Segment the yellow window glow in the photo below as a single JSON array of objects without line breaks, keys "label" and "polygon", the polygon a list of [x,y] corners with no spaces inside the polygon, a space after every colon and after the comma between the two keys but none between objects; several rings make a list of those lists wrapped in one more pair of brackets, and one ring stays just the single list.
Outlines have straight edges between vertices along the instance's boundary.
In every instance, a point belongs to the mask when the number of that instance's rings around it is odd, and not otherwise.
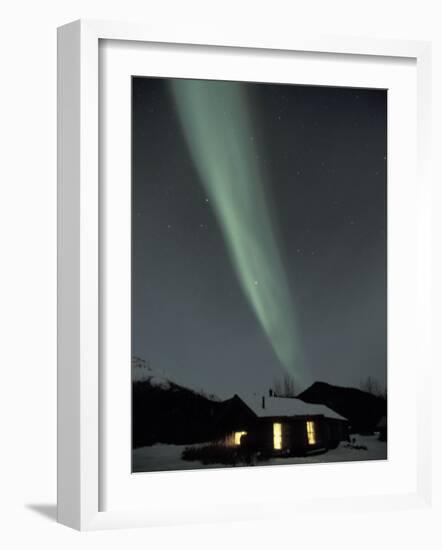
[{"label": "yellow window glow", "polygon": [[241,431],[239,432],[235,432],[234,435],[234,443],[237,447],[238,446],[241,444],[241,438],[242,436],[247,434],[247,432],[245,431]]},{"label": "yellow window glow", "polygon": [[282,427],[281,423],[274,423],[273,426],[273,445],[275,450],[281,450],[282,448]]},{"label": "yellow window glow", "polygon": [[316,443],[316,439],[315,426],[313,421],[308,421],[306,422],[307,432],[308,443],[309,445],[313,445]]}]

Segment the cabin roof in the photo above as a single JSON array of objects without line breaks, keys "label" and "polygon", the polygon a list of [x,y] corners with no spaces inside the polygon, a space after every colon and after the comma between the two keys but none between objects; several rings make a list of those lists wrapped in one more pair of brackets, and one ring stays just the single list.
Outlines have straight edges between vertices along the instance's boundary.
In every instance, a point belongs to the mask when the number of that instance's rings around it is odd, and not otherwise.
[{"label": "cabin roof", "polygon": [[326,406],[319,404],[313,404],[307,403],[297,398],[293,398],[268,396],[264,396],[264,401],[265,407],[263,408],[263,395],[254,394],[247,396],[239,396],[250,409],[259,417],[276,417],[309,416],[322,415],[328,418],[342,420],[346,419]]}]

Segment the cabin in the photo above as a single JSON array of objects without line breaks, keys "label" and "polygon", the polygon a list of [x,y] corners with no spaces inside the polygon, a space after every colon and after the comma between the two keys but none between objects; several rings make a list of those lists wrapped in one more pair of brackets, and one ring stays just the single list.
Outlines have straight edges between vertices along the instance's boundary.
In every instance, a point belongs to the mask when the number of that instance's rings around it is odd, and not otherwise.
[{"label": "cabin", "polygon": [[323,405],[306,403],[298,398],[291,397],[261,396],[235,396],[235,407],[244,421],[241,425],[237,423],[234,431],[229,433],[224,439],[224,444],[231,446],[236,446],[248,452],[259,452],[265,456],[304,456],[329,450],[337,447],[340,441],[349,441],[349,423],[345,418]]}]

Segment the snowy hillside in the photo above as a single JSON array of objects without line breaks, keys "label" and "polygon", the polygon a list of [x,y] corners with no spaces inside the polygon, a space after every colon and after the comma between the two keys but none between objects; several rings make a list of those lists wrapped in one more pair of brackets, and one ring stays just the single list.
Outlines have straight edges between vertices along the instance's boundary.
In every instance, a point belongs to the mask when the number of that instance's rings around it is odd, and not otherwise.
[{"label": "snowy hillside", "polygon": [[132,357],[132,382],[144,382],[148,381],[152,386],[156,386],[165,389],[169,389],[172,381],[171,378],[164,373],[154,369],[148,362],[138,357]]},{"label": "snowy hillside", "polygon": [[221,415],[223,404],[214,396],[205,394],[183,386],[177,383],[165,373],[153,368],[149,363],[135,356],[132,360],[132,416],[133,420],[132,427],[133,444],[134,448],[157,443],[176,444],[201,442],[216,436],[216,419]]}]

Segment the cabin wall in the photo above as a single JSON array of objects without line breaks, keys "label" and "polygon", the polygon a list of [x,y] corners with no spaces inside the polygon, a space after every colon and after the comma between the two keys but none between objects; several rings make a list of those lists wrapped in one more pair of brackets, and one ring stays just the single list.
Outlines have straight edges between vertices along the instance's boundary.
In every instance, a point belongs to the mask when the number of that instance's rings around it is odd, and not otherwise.
[{"label": "cabin wall", "polygon": [[[342,421],[329,419],[319,416],[315,417],[308,417],[288,419],[286,417],[280,418],[276,417],[259,419],[254,428],[249,430],[246,444],[251,448],[269,455],[280,456],[302,456],[313,452],[336,447],[341,440],[348,440],[348,432],[347,423]],[[282,425],[282,449],[277,451],[274,447],[274,438],[273,425],[277,422]],[[313,444],[309,443],[307,429],[307,422],[313,422],[315,442]]]},{"label": "cabin wall", "polygon": [[[318,447],[319,442],[321,441],[320,437],[319,425],[315,423],[317,438],[317,443],[314,445],[308,445],[307,434],[306,420],[300,419],[293,420],[285,418],[270,418],[268,419],[263,419],[257,424],[255,434],[250,436],[249,441],[256,449],[261,451],[266,454],[279,455],[288,455],[305,454],[307,450],[312,450]],[[280,423],[282,427],[282,447],[279,451],[274,448],[274,423]]]},{"label": "cabin wall", "polygon": [[[304,454],[324,448],[327,446],[327,432],[324,419],[320,417],[308,417],[310,418],[298,419],[293,422],[293,427],[292,431],[293,437],[290,443],[292,454]],[[314,443],[310,443],[308,437],[307,422],[312,422],[314,431]]]},{"label": "cabin wall", "polygon": [[328,448],[334,448],[338,446],[341,441],[349,441],[349,433],[348,422],[336,419],[327,419],[328,443]]}]

